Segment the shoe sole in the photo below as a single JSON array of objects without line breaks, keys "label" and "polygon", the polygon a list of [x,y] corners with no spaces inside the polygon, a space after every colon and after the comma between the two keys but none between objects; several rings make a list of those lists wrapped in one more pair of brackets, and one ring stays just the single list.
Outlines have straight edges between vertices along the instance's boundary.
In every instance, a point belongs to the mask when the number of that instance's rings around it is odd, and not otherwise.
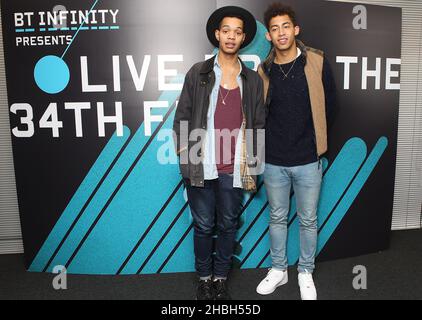
[{"label": "shoe sole", "polygon": [[[318,298],[317,295],[315,299],[304,299],[304,298],[301,293],[301,300],[304,301],[318,301]],[[299,288],[300,290],[300,287]]]},{"label": "shoe sole", "polygon": [[288,283],[288,279],[287,276],[285,280],[284,278],[280,283],[275,286],[273,290],[265,292],[260,292],[257,290],[256,292],[261,295],[269,295],[275,292],[277,288],[278,288]]}]

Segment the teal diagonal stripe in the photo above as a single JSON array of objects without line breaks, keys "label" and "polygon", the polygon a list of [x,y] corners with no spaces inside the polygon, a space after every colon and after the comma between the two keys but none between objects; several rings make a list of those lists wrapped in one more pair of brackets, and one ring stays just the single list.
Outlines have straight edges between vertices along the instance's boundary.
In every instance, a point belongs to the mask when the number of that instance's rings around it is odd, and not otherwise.
[{"label": "teal diagonal stripe", "polygon": [[[145,126],[142,124],[132,138],[104,181],[101,185],[89,204],[63,244],[56,256],[49,266],[48,271],[51,271],[54,266],[59,265],[66,265],[80,243],[116,189],[143,149],[149,141],[150,137],[145,136]],[[170,102],[170,105],[174,103],[180,92],[164,92],[158,100]],[[156,109],[154,114],[164,116],[168,111],[168,109],[162,108]],[[96,268],[92,265],[85,270],[80,273],[96,273]],[[154,122],[152,125],[153,132],[158,128],[159,124]],[[180,76],[172,81],[183,81],[183,76]],[[107,243],[108,240],[101,239],[100,244]]]},{"label": "teal diagonal stripe", "polygon": [[38,272],[42,272],[45,268],[48,262],[61,242],[97,186],[111,165],[130,136],[130,130],[125,126],[123,137],[117,137],[116,132],[111,138],[92,167],[60,217],[47,239],[33,261],[28,271]]},{"label": "teal diagonal stripe", "polygon": [[330,218],[322,230],[319,235],[318,250],[318,254],[323,249],[333,233],[334,233],[340,223],[350,208],[364,186],[387,148],[388,144],[388,140],[386,137],[382,137],[378,141],[373,150],[364,164],[337,208],[335,210]]},{"label": "teal diagonal stripe", "polygon": [[[160,164],[158,155],[163,144],[156,135],[142,156],[136,162],[130,161],[134,168],[128,175],[126,180],[122,181],[120,172],[128,173],[129,166],[124,163],[124,170],[116,168],[116,176],[111,175],[105,185],[110,192],[115,190],[117,185],[122,182],[121,186],[103,213],[101,218],[87,238],[67,270],[72,273],[116,274],[138,241],[140,236],[152,222],[163,205],[169,198],[175,187],[179,184],[180,180],[178,165]],[[175,104],[180,92],[173,91],[164,93],[159,100],[168,101],[170,106]],[[162,125],[161,130],[171,130],[173,125],[174,111]],[[103,209],[103,205],[94,208],[93,212],[96,216]],[[97,198],[102,203],[109,200],[109,194],[105,193],[105,199]],[[168,151],[174,154],[174,147],[172,143],[172,137],[170,134],[171,146]],[[134,145],[135,151],[137,157],[140,151],[139,146]],[[79,234],[85,234],[85,226]],[[156,232],[163,232],[163,230],[156,230]],[[169,208],[170,212],[176,212]],[[133,153],[130,148],[129,154]]]}]

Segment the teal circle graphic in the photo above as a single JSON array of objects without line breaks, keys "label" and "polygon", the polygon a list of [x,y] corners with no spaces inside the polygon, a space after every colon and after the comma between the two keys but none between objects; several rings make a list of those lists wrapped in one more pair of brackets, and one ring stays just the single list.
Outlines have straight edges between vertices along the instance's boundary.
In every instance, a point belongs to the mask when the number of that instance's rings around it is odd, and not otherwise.
[{"label": "teal circle graphic", "polygon": [[253,54],[251,55],[256,55],[260,57],[261,61],[264,61],[267,57],[271,49],[271,43],[267,40],[265,36],[267,32],[267,29],[261,22],[257,20],[257,32],[255,37],[251,44],[250,44],[245,48],[241,50],[240,54],[244,55]]},{"label": "teal circle graphic", "polygon": [[62,92],[66,88],[69,83],[70,79],[70,71],[68,66],[65,61],[61,58],[56,56],[50,55],[42,58],[38,61],[35,67],[34,74],[35,81],[38,87],[43,91],[49,94],[56,94]]}]

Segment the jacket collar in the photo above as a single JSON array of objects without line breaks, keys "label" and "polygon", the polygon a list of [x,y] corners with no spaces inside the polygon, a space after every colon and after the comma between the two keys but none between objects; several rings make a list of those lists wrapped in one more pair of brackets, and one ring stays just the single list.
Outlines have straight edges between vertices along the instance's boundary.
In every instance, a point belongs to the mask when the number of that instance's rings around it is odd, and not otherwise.
[{"label": "jacket collar", "polygon": [[[216,63],[216,60],[218,56],[218,54],[209,59],[204,62],[200,70],[200,73],[203,74],[208,74],[214,71],[214,67]],[[239,59],[239,60],[241,64],[241,71],[240,75],[245,78],[247,78],[247,68],[246,66],[240,58]]]}]

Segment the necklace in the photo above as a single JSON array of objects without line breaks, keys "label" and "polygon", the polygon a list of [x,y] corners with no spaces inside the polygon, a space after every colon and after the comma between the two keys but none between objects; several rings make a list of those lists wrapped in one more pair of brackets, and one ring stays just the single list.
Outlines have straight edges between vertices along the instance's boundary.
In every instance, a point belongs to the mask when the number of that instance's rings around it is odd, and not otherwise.
[{"label": "necklace", "polygon": [[284,76],[283,80],[282,78],[283,81],[288,78],[288,76],[292,70],[295,65],[297,58],[296,58],[293,63],[291,67],[287,73],[286,74],[281,66],[281,65],[282,64],[278,65],[280,69]]},{"label": "necklace", "polygon": [[222,100],[223,105],[226,105],[226,102],[225,102],[227,98],[230,93],[230,91],[229,89],[225,97],[223,97],[223,96],[221,88],[220,88],[219,92]]},{"label": "necklace", "polygon": [[[225,88],[228,86],[225,84],[224,83],[224,87],[222,86],[224,89],[228,91],[225,97],[224,98],[222,92],[221,87],[219,91],[222,101],[223,105],[226,105],[226,100],[229,95],[231,90]],[[232,79],[237,69],[235,68],[228,73],[228,79]],[[223,75],[223,79],[225,78]],[[239,64],[240,66],[240,63]],[[226,79],[227,81],[227,78]]]}]

